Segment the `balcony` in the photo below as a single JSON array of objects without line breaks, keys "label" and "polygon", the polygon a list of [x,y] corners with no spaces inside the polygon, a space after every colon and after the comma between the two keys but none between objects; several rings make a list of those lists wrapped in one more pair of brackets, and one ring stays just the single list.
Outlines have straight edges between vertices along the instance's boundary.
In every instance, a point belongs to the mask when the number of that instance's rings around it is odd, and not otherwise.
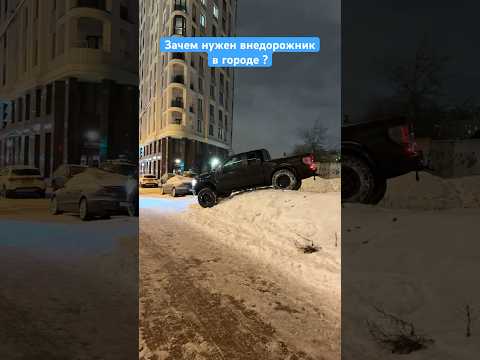
[{"label": "balcony", "polygon": [[171,105],[172,107],[181,108],[183,109],[184,108],[184,104],[182,99],[174,99],[173,101],[172,99]]}]

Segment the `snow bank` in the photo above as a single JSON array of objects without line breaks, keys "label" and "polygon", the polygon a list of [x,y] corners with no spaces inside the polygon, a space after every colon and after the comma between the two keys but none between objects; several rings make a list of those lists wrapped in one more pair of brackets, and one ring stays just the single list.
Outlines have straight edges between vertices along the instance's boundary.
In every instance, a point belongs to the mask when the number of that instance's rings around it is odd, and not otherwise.
[{"label": "snow bank", "polygon": [[407,359],[464,360],[477,358],[480,353],[479,329],[468,339],[465,333],[466,324],[465,306],[469,305],[478,309],[480,301],[480,288],[476,285],[480,271],[480,244],[477,233],[480,209],[462,209],[438,211],[414,211],[386,209],[357,205],[346,205],[342,212],[344,233],[342,261],[343,281],[342,293],[344,297],[342,318],[347,326],[343,328],[345,338],[350,339],[342,344],[342,351],[345,359],[366,360],[379,360],[398,359],[399,356],[382,349],[373,341],[366,324],[367,320],[378,322],[382,318],[372,307],[377,306],[388,312],[414,324],[418,332],[436,341],[427,349],[410,354]]},{"label": "snow bank", "polygon": [[[340,193],[323,194],[266,189],[235,194],[231,197],[222,201],[212,209],[203,209],[196,205],[191,206],[189,210],[181,215],[185,220],[207,232],[212,236],[245,254],[255,258],[259,264],[271,267],[273,271],[279,271],[296,281],[304,281],[309,287],[330,295],[339,301],[340,293],[340,255],[341,251],[340,210]],[[318,248],[317,252],[306,254],[302,249],[308,246]]]},{"label": "snow bank", "polygon": [[382,207],[396,209],[416,209],[429,210],[442,209],[465,208],[476,208],[480,207],[480,176],[458,178],[454,179],[445,179],[437,177],[423,171],[420,175],[420,181],[416,182],[414,174],[408,174],[401,177],[395,178],[389,181],[386,196],[379,205]]},{"label": "snow bank", "polygon": [[303,180],[302,185],[300,191],[307,192],[325,193],[332,192],[341,192],[341,179],[337,178],[327,179],[319,177],[315,177],[315,179],[312,177],[307,179]]}]

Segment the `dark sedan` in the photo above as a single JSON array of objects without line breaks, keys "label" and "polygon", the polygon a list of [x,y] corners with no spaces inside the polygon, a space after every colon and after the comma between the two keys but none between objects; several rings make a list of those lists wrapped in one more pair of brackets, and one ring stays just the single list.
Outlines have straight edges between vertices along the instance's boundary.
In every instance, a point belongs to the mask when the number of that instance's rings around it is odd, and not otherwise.
[{"label": "dark sedan", "polygon": [[65,212],[78,213],[81,219],[85,221],[97,217],[109,217],[110,215],[123,214],[127,212],[123,205],[127,199],[126,185],[128,177],[124,175],[107,171],[101,169],[91,168],[71,178],[64,186],[53,193],[51,200],[51,213],[56,215]]}]

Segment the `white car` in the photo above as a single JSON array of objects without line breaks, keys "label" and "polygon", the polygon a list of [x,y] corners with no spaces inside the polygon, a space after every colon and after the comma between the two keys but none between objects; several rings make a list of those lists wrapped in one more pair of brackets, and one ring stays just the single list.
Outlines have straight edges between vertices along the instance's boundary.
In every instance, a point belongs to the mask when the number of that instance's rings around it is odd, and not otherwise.
[{"label": "white car", "polygon": [[9,166],[0,170],[0,191],[3,197],[9,197],[17,193],[23,193],[36,194],[41,197],[45,197],[46,184],[39,171],[36,167],[22,166]]},{"label": "white car", "polygon": [[154,175],[144,175],[139,178],[140,187],[144,188],[145,187],[158,187],[159,185],[159,179]]}]

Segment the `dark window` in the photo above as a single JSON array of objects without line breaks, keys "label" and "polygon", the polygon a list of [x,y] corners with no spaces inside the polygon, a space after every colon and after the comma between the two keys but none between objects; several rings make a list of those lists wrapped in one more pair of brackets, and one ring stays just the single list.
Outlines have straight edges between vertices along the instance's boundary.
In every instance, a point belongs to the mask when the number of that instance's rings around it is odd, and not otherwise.
[{"label": "dark window", "polygon": [[186,20],[183,16],[177,15],[174,18],[174,29],[173,33],[174,35],[178,35],[185,36],[186,34]]},{"label": "dark window", "polygon": [[51,114],[52,110],[52,104],[53,98],[52,94],[53,90],[51,83],[50,85],[47,85],[46,105],[46,114],[49,115]]},{"label": "dark window", "polygon": [[129,21],[129,15],[128,6],[124,5],[121,5],[120,8],[120,15],[121,19],[126,20],[124,21]]},{"label": "dark window", "polygon": [[30,144],[30,140],[29,136],[25,136],[24,139],[24,165],[29,165],[29,160]]},{"label": "dark window", "polygon": [[55,31],[52,35],[51,55],[52,59],[55,58],[56,52],[56,34]]},{"label": "dark window", "polygon": [[41,89],[37,89],[35,94],[35,113],[36,117],[40,117],[41,115],[41,105],[42,91]]},{"label": "dark window", "polygon": [[195,5],[193,3],[192,8],[192,18],[193,22],[195,22],[196,24],[197,10],[197,9]]},{"label": "dark window", "polygon": [[24,112],[23,103],[23,98],[19,98],[18,101],[18,120],[19,122],[23,121],[23,110]]},{"label": "dark window", "polygon": [[186,11],[186,0],[174,0],[174,10],[177,11]]},{"label": "dark window", "polygon": [[217,36],[217,30],[215,26],[213,24],[212,29],[212,36],[215,37]]},{"label": "dark window", "polygon": [[45,161],[44,166],[44,174],[45,178],[50,176],[51,168],[51,137],[52,139],[51,133],[46,133],[45,136],[45,149],[44,156]]},{"label": "dark window", "polygon": [[212,124],[210,124],[209,127],[209,135],[212,136],[214,135],[214,128]]},{"label": "dark window", "polygon": [[215,109],[213,105],[210,105],[209,111],[210,123],[214,123],[215,121]]},{"label": "dark window", "polygon": [[25,100],[25,120],[30,120],[31,104],[31,98],[30,94],[27,94]]},{"label": "dark window", "polygon": [[41,167],[40,166],[40,135],[35,135],[34,142],[34,166],[37,168]]},{"label": "dark window", "polygon": [[15,121],[16,114],[15,113],[15,101],[12,101],[11,104],[12,110],[11,115],[12,113],[11,118],[11,122],[14,123]]}]

